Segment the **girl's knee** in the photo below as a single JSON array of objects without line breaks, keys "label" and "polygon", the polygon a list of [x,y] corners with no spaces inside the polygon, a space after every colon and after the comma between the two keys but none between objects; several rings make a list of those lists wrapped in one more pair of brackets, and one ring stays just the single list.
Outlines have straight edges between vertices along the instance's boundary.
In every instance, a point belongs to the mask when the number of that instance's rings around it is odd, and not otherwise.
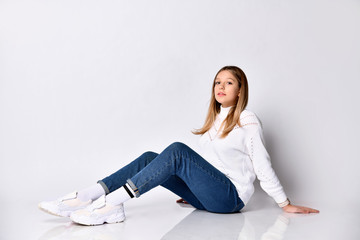
[{"label": "girl's knee", "polygon": [[169,148],[178,150],[182,150],[186,148],[190,148],[188,146],[181,142],[176,142],[172,143],[170,146],[169,144]]},{"label": "girl's knee", "polygon": [[152,160],[158,156],[158,154],[154,152],[150,151],[146,151],[148,152],[144,152],[141,157],[143,157],[143,158]]}]

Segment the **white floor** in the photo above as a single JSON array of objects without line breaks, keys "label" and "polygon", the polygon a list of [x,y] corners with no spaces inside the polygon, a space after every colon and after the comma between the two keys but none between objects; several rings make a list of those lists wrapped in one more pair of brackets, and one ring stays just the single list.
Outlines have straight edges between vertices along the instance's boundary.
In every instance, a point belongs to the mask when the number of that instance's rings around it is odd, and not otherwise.
[{"label": "white floor", "polygon": [[15,202],[2,202],[2,209],[0,240],[21,239],[55,240],[66,239],[96,239],[100,240],[129,239],[133,240],[142,239],[150,240],[155,239],[245,239],[251,240],[262,239],[270,240],[275,239],[300,239],[353,240],[360,239],[359,222],[359,215],[351,209],[351,206],[338,208],[319,203],[313,205],[321,210],[321,214],[311,215],[299,215],[285,214],[269,200],[255,196],[253,201],[239,214],[214,214],[187,207],[183,207],[175,203],[177,197],[160,189],[156,189],[138,199],[131,200],[125,204],[127,218],[124,223],[112,224],[106,224],[101,226],[89,227],[73,224],[69,219],[49,215],[37,209],[37,200],[35,196],[32,200],[19,200]]}]

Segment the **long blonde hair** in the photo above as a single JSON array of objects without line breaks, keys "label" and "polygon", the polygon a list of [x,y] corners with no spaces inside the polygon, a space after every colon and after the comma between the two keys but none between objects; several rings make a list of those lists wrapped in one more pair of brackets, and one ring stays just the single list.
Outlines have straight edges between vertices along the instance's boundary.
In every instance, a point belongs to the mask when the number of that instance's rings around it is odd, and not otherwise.
[{"label": "long blonde hair", "polygon": [[240,88],[240,96],[239,96],[235,106],[231,107],[231,108],[226,118],[220,127],[223,127],[222,132],[220,138],[225,138],[233,129],[238,124],[241,128],[240,119],[240,115],[242,111],[246,108],[248,101],[248,84],[247,79],[245,74],[239,67],[235,66],[225,66],[219,70],[215,76],[213,83],[210,103],[206,119],[204,124],[202,128],[193,131],[193,133],[197,135],[201,135],[207,132],[213,125],[216,119],[217,114],[219,114],[221,104],[216,101],[215,96],[214,90],[215,86],[215,81],[219,73],[226,70],[230,72],[236,79]]}]

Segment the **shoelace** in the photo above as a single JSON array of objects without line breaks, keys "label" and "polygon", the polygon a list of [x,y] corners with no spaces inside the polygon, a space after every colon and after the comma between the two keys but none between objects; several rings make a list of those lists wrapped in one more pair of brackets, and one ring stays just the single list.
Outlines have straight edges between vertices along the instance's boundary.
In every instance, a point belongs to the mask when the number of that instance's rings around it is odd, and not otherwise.
[{"label": "shoelace", "polygon": [[68,200],[75,199],[77,196],[77,192],[73,192],[71,193],[70,193],[56,200],[56,201],[61,202]]}]

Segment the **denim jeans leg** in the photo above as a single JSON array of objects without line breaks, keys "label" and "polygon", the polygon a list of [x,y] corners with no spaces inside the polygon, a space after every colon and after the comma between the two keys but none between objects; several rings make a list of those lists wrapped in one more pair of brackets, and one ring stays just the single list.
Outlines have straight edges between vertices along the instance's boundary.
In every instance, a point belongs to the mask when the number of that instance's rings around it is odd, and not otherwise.
[{"label": "denim jeans leg", "polygon": [[104,187],[106,194],[107,194],[116,190],[124,185],[128,179],[132,177],[142,170],[144,168],[154,159],[158,156],[158,154],[153,152],[145,152],[140,156],[136,159],[124,167],[115,172],[107,177],[97,182],[99,183]]},{"label": "denim jeans leg", "polygon": [[182,143],[173,143],[168,147],[139,172],[128,180],[130,185],[136,193],[137,197],[155,187],[167,182],[171,176],[176,176],[182,180],[206,210],[212,212],[224,213],[237,212],[245,205],[238,196],[236,188],[228,178],[224,174],[214,167],[189,147]]},{"label": "denim jeans leg", "polygon": [[165,182],[160,185],[171,191],[185,200],[197,209],[201,210],[205,210],[204,206],[201,203],[197,198],[191,191],[184,181],[182,181],[179,177],[175,176],[170,176]]},{"label": "denim jeans leg", "polygon": [[[97,182],[103,186],[107,194],[121,187],[125,184],[127,179],[131,178],[149,164],[158,154],[153,152],[145,152],[139,157],[124,167],[115,172],[109,176]],[[175,176],[171,177],[165,182],[161,185],[176,194],[187,201],[193,206],[198,209],[204,210],[204,208],[199,201],[186,185],[180,178]]]}]

